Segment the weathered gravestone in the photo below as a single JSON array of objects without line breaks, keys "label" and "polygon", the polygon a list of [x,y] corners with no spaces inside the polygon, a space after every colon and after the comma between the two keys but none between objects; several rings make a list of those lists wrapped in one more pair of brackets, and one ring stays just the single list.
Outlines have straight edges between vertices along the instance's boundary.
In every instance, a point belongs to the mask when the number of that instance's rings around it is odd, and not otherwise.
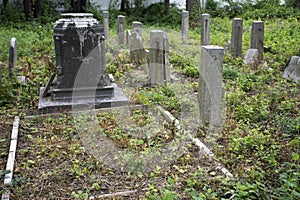
[{"label": "weathered gravestone", "polygon": [[242,43],[243,25],[243,20],[240,18],[234,18],[232,21],[232,30],[231,43],[233,51],[234,57],[238,57],[241,56],[242,50]]},{"label": "weathered gravestone", "polygon": [[217,46],[210,45],[206,46],[202,46],[201,53],[201,62],[199,72],[199,87],[198,94],[200,115],[200,119],[203,125],[218,126],[221,124],[223,91],[222,86],[222,73],[224,54],[224,48]]},{"label": "weathered gravestone", "polygon": [[284,72],[284,76],[282,77],[286,78],[290,78],[297,83],[300,81],[300,57],[298,56],[292,56],[288,66],[287,67]]},{"label": "weathered gravestone", "polygon": [[202,14],[201,17],[201,45],[210,45],[210,15],[208,14]]},{"label": "weathered gravestone", "polygon": [[125,39],[125,16],[121,15],[119,15],[117,21],[117,33],[118,41],[119,45],[124,45]]},{"label": "weathered gravestone", "polygon": [[187,11],[182,11],[182,19],[181,23],[182,35],[182,40],[184,41],[188,39],[188,35],[189,23],[189,12]]},{"label": "weathered gravestone", "polygon": [[9,52],[9,73],[12,74],[12,69],[16,67],[17,59],[17,42],[16,38],[11,38]]},{"label": "weathered gravestone", "polygon": [[263,49],[264,41],[264,22],[262,21],[254,21],[252,24],[251,38],[251,42],[250,49],[257,49],[258,51],[258,62],[261,62],[263,60],[263,56],[264,48]]},{"label": "weathered gravestone", "polygon": [[150,32],[150,62],[149,67],[150,83],[152,86],[157,85],[164,85],[165,83],[170,81],[170,77],[169,58],[169,52],[168,39],[166,33],[160,30],[154,30]]},{"label": "weathered gravestone", "polygon": [[244,57],[243,63],[244,62],[246,64],[253,65],[257,65],[258,63],[258,50],[256,49],[248,49]]},{"label": "weathered gravestone", "polygon": [[102,13],[103,21],[104,33],[105,39],[109,39],[110,36],[109,31],[109,12],[107,11],[103,11]]},{"label": "weathered gravestone", "polygon": [[75,106],[84,108],[88,105],[98,108],[122,105],[128,101],[118,86],[110,81],[106,74],[105,51],[105,45],[103,29],[99,22],[93,18],[93,15],[88,13],[70,13],[68,14],[61,14],[63,18],[56,21],[54,28],[54,35],[56,58],[57,73],[53,73],[49,81],[46,86],[40,89],[40,94],[39,109],[43,112],[62,109],[68,109]]},{"label": "weathered gravestone", "polygon": [[135,31],[138,35],[138,36],[142,38],[142,23],[137,21],[133,21],[135,22],[132,22],[132,31]]},{"label": "weathered gravestone", "polygon": [[[130,50],[130,58],[132,63],[140,65],[142,64],[146,64],[147,62],[147,57],[146,52],[144,48],[142,39],[138,33],[139,32],[133,31],[131,35]],[[147,69],[144,70],[148,71]]]}]

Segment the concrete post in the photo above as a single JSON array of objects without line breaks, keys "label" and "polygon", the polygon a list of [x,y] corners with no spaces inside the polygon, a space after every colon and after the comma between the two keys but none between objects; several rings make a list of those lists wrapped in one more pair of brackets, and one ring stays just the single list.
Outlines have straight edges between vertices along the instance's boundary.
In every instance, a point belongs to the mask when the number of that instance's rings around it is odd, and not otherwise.
[{"label": "concrete post", "polygon": [[16,67],[17,59],[17,42],[16,38],[11,38],[9,52],[9,73],[12,74],[12,69]]},{"label": "concrete post", "polygon": [[121,15],[119,15],[117,21],[117,31],[118,41],[119,45],[124,45],[125,39],[125,16]]},{"label": "concrete post", "polygon": [[221,124],[222,108],[222,100],[223,96],[222,87],[222,70],[224,55],[224,48],[217,46],[210,45],[206,46],[202,46],[201,53],[201,61],[199,73],[199,89],[198,93],[200,114],[200,119],[204,125],[217,126]]},{"label": "concrete post", "polygon": [[188,35],[189,23],[189,12],[187,11],[182,11],[182,19],[181,23],[182,35],[182,39],[183,41],[188,39]]},{"label": "concrete post", "polygon": [[258,62],[261,62],[263,60],[263,56],[264,48],[263,50],[264,38],[264,21],[254,21],[252,24],[251,40],[251,44],[250,48],[253,49],[258,49]]},{"label": "concrete post", "polygon": [[165,83],[170,81],[169,57],[169,51],[168,40],[167,36],[163,31],[159,30],[154,30],[150,32],[150,63],[149,67],[150,83],[152,86],[155,85],[164,85]]},{"label": "concrete post", "polygon": [[202,14],[201,17],[201,45],[210,45],[210,15],[208,14]]},{"label": "concrete post", "polygon": [[103,15],[103,20],[104,34],[106,39],[109,39],[110,35],[109,30],[109,12],[107,11],[103,11],[102,14],[103,14],[102,17]]},{"label": "concrete post", "polygon": [[242,43],[243,25],[243,20],[240,18],[234,18],[232,21],[232,32],[231,43],[233,50],[234,57],[238,57],[241,56],[242,50]]},{"label": "concrete post", "polygon": [[142,38],[142,23],[137,21],[133,21],[135,22],[132,22],[132,27],[133,31],[136,31],[138,35]]}]

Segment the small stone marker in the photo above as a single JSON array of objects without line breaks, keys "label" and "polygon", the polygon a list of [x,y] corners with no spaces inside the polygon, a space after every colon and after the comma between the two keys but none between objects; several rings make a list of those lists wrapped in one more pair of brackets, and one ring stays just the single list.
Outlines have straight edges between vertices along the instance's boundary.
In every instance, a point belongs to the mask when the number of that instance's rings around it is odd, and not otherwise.
[{"label": "small stone marker", "polygon": [[16,38],[11,38],[9,52],[9,73],[12,74],[12,68],[15,68],[16,67],[17,59],[17,42]]},{"label": "small stone marker", "polygon": [[117,31],[118,41],[119,45],[124,45],[125,39],[125,16],[121,15],[118,15],[117,26]]},{"label": "small stone marker", "polygon": [[201,17],[201,45],[210,45],[210,15],[208,14],[202,14]]},{"label": "small stone marker", "polygon": [[130,54],[130,56],[131,62],[139,65],[142,64],[146,64],[147,62],[146,52],[144,48],[142,39],[138,33],[138,32],[133,31],[131,37]]},{"label": "small stone marker", "polygon": [[206,46],[202,46],[201,53],[201,61],[199,73],[199,89],[198,94],[200,115],[200,119],[204,125],[217,126],[221,124],[222,118],[222,101],[223,97],[222,82],[222,71],[224,55],[224,48],[217,46],[210,45]]},{"label": "small stone marker", "polygon": [[234,57],[238,57],[241,56],[242,50],[242,42],[243,24],[243,20],[240,18],[234,18],[232,21],[232,31],[231,44],[233,49]]},{"label": "small stone marker", "polygon": [[128,44],[129,48],[132,43],[132,31],[131,30],[127,30],[126,33],[126,44],[127,46]]},{"label": "small stone marker", "polygon": [[160,30],[154,30],[150,32],[150,62],[149,66],[150,82],[151,85],[164,85],[165,83],[170,81],[169,57],[169,52],[168,39],[166,33]]},{"label": "small stone marker", "polygon": [[263,46],[264,42],[264,22],[262,21],[256,21],[252,22],[251,42],[250,49],[257,49],[258,51],[258,62],[261,62],[263,59],[263,54],[264,50]]},{"label": "small stone marker", "polygon": [[181,23],[182,35],[182,39],[183,41],[188,39],[188,35],[189,23],[189,12],[187,11],[182,11],[182,19]]},{"label": "small stone marker", "polygon": [[244,57],[244,60],[243,61],[245,64],[254,65],[258,64],[258,50],[256,49],[248,49]]},{"label": "small stone marker", "polygon": [[103,23],[104,31],[104,35],[106,39],[109,39],[110,36],[109,31],[109,13],[108,11],[104,11],[102,12],[103,16],[102,14],[103,18]]},{"label": "small stone marker", "polygon": [[137,32],[140,37],[142,38],[142,23],[137,21],[133,21],[135,22],[132,22],[132,30]]},{"label": "small stone marker", "polygon": [[290,78],[293,79],[297,84],[300,80],[300,57],[298,56],[292,56],[288,66],[287,67],[284,72],[284,76],[282,77],[286,78]]}]

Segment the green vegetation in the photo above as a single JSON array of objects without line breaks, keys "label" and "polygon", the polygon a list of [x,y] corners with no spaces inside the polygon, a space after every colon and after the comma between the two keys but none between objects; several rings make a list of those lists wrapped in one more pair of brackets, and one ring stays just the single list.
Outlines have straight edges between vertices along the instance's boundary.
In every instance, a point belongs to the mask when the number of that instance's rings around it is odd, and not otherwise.
[{"label": "green vegetation", "polygon": [[[10,190],[14,199],[39,199],[53,197],[84,199],[94,195],[138,189],[138,191],[130,196],[133,200],[138,197],[155,200],[190,199],[300,199],[300,193],[300,91],[300,85],[282,78],[283,72],[291,56],[299,55],[300,33],[299,10],[288,7],[279,7],[262,1],[254,7],[241,6],[229,0],[229,6],[214,10],[211,22],[211,43],[223,47],[230,38],[231,30],[231,17],[239,16],[244,18],[243,37],[243,54],[249,47],[252,21],[258,19],[265,20],[265,45],[269,49],[264,55],[265,65],[249,66],[244,64],[241,58],[233,59],[230,54],[226,54],[223,67],[223,72],[226,107],[226,116],[221,135],[213,149],[215,156],[235,177],[227,179],[216,167],[213,162],[199,156],[197,147],[190,144],[187,151],[177,160],[165,167],[158,167],[149,173],[133,173],[121,172],[106,165],[85,149],[82,136],[76,128],[76,122],[72,115],[68,114],[52,117],[24,119],[24,116],[36,113],[39,87],[44,85],[55,68],[55,56],[53,40],[53,21],[49,19],[26,22],[18,22],[24,17],[20,14],[12,15],[15,23],[3,22],[0,26],[0,58],[3,76],[1,82],[0,102],[1,124],[0,145],[7,145],[14,114],[21,116],[20,136],[13,184],[6,187],[2,186],[8,148],[1,147],[0,193]],[[179,14],[164,18],[150,13],[162,11],[163,6],[159,4],[147,9],[141,7],[144,18],[130,9],[130,20],[143,20],[143,38],[147,49],[150,30],[164,25],[169,38],[170,48],[170,61],[175,76],[187,80],[192,91],[197,91],[197,83],[200,54],[200,42],[199,27],[190,31],[188,45],[181,44],[179,28],[180,24]],[[164,124],[164,129],[154,133],[149,137],[145,134],[138,137],[130,133],[135,131],[114,123],[116,115],[104,111],[96,116],[107,138],[122,148],[127,148],[136,152],[145,153],[162,145],[174,137],[174,127],[170,124]],[[177,99],[176,90],[170,83],[163,87],[138,87],[131,89],[131,104],[160,105],[175,116],[180,117],[182,99]],[[120,86],[127,73],[138,67],[130,64],[128,51],[118,51],[118,47],[111,46],[108,56],[108,72],[113,73]],[[18,64],[11,78],[7,73],[9,39],[16,36],[18,44]],[[130,119],[136,122],[139,127],[144,127],[151,122],[151,116],[142,110],[131,111]],[[22,83],[17,80],[17,76],[26,76],[28,83]],[[196,135],[201,139],[206,135],[200,131]],[[51,21],[51,23],[40,22]]]}]

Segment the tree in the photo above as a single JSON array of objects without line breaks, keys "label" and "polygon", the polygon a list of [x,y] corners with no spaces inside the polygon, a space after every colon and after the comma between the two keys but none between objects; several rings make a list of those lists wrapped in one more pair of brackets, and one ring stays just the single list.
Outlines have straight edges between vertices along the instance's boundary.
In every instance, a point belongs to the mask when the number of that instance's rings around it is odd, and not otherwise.
[{"label": "tree", "polygon": [[84,12],[86,10],[87,0],[71,0],[71,4],[72,12],[78,12],[76,13],[80,12]]},{"label": "tree", "polygon": [[186,10],[189,11],[190,21],[190,25],[193,29],[194,28],[199,25],[201,21],[200,16],[201,18],[201,7],[200,0],[186,0]]},{"label": "tree", "polygon": [[170,0],[165,0],[165,9],[166,15],[169,15],[170,9]]}]

